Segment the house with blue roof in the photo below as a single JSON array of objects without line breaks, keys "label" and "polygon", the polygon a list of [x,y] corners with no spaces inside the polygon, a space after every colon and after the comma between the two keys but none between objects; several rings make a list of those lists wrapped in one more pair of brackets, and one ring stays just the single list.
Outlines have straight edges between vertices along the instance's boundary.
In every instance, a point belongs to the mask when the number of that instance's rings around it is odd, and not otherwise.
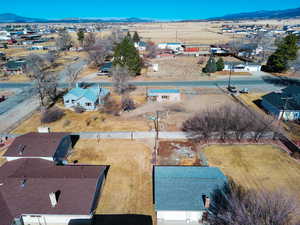
[{"label": "house with blue roof", "polygon": [[154,201],[157,218],[157,225],[170,224],[200,224],[205,219],[214,191],[221,189],[226,185],[228,181],[226,176],[221,171],[219,168],[213,167],[185,166],[154,166]]},{"label": "house with blue roof", "polygon": [[104,100],[107,95],[109,95],[109,90],[105,88],[97,86],[93,86],[86,88],[82,88],[77,86],[77,87],[70,90],[63,98],[65,107],[69,108],[80,107],[84,108],[87,111],[91,111],[96,110],[98,105],[104,104]]},{"label": "house with blue roof", "polygon": [[148,101],[159,102],[177,102],[181,100],[181,94],[179,89],[149,89],[147,92],[147,97]]}]

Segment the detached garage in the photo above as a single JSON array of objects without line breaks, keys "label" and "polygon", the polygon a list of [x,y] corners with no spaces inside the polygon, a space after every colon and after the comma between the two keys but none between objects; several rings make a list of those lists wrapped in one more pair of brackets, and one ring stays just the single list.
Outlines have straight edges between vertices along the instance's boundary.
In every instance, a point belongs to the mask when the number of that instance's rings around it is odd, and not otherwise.
[{"label": "detached garage", "polygon": [[157,218],[157,225],[175,224],[177,225],[194,224],[201,224],[206,218],[207,213],[206,212],[209,207],[211,199],[211,196],[215,189],[222,188],[227,182],[227,178],[218,168],[212,167],[182,166],[154,166],[154,201]]}]

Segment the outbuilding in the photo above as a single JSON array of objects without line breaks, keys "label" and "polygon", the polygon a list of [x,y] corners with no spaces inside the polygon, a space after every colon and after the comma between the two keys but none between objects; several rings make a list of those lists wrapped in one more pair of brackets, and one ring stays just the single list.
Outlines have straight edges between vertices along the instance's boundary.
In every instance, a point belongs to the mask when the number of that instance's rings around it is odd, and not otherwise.
[{"label": "outbuilding", "polygon": [[180,90],[176,89],[149,89],[147,93],[147,94],[148,101],[159,102],[177,102],[181,100],[181,95]]}]

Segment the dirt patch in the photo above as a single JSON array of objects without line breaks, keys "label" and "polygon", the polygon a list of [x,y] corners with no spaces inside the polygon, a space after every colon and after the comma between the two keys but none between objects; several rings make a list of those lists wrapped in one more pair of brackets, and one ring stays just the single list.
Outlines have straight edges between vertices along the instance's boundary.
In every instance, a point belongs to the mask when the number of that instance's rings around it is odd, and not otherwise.
[{"label": "dirt patch", "polygon": [[152,167],[151,163],[152,153],[149,147],[144,142],[121,140],[108,140],[97,142],[97,140],[79,140],[75,146],[73,152],[69,158],[70,163],[77,159],[82,164],[105,165],[110,165],[110,167],[98,207],[96,213],[99,214],[133,214],[154,215],[154,211],[152,201]]},{"label": "dirt patch", "polygon": [[282,189],[296,195],[300,198],[299,192],[300,188],[300,164],[290,157],[287,153],[280,149],[271,145],[211,145],[211,146],[204,148],[203,151],[207,158],[210,166],[218,166],[226,175],[230,177],[236,182],[247,188],[262,189],[278,190]]},{"label": "dirt patch", "polygon": [[180,165],[184,166],[191,165],[200,165],[200,163],[199,156],[197,151],[196,146],[193,142],[187,141],[161,141],[159,142],[158,153],[158,160],[157,164],[160,165]]}]

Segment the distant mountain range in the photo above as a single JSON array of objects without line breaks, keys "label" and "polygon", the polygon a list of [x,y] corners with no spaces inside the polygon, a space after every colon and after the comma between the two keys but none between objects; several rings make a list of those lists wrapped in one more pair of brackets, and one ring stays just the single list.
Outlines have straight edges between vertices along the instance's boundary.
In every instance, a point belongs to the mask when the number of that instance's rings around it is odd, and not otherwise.
[{"label": "distant mountain range", "polygon": [[267,10],[253,12],[249,12],[233,14],[226,15],[221,17],[216,17],[208,19],[211,20],[238,20],[257,19],[283,19],[296,18],[300,18],[300,8],[296,8],[292,9],[283,10],[265,11]]},{"label": "distant mountain range", "polygon": [[[136,18],[74,18],[56,19],[58,20],[50,19],[29,18],[20,16],[10,13],[6,13],[4,14],[0,14],[0,23],[134,23],[151,22],[155,21],[150,19]],[[206,20],[236,20],[259,19],[283,19],[296,18],[300,18],[300,8],[293,8],[295,9],[280,10],[268,11],[264,10],[262,11],[239,13],[235,14],[231,14],[219,17],[210,18]],[[185,21],[206,21],[204,20],[198,20],[182,20]]]},{"label": "distant mountain range", "polygon": [[4,13],[6,14],[0,14],[0,23],[135,23],[148,22],[152,22],[154,21],[149,19],[135,18],[67,18],[54,20],[54,19],[50,20],[48,19],[30,18],[24,17],[9,13]]}]

